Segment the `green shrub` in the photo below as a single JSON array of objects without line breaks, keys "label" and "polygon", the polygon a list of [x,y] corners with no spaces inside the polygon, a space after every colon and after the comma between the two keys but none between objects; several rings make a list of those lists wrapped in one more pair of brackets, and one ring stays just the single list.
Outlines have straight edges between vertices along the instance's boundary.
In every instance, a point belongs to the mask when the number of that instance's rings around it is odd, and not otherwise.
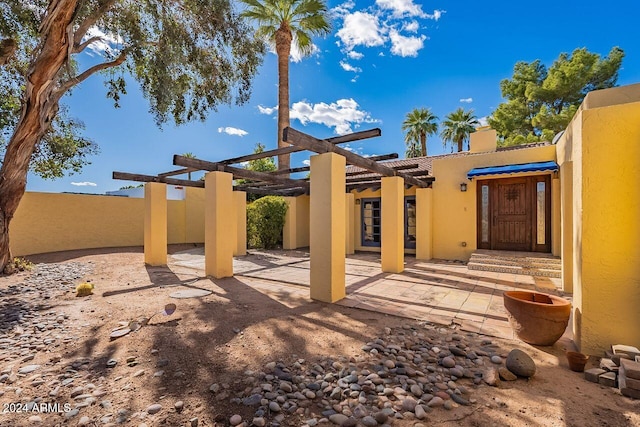
[{"label": "green shrub", "polygon": [[288,207],[283,197],[274,196],[265,196],[251,203],[247,207],[247,239],[250,247],[271,249],[282,243],[282,232],[285,221],[285,217]]}]

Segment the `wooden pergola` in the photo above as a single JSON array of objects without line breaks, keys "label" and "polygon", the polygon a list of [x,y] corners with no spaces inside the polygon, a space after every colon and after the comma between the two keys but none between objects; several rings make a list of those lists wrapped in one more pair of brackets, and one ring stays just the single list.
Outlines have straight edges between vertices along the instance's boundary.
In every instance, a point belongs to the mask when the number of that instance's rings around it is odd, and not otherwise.
[{"label": "wooden pergola", "polygon": [[[354,196],[350,191],[371,188],[382,188],[383,241],[382,248],[382,271],[402,272],[404,257],[404,186],[416,186],[417,204],[430,204],[430,188],[434,178],[425,170],[419,170],[418,163],[388,166],[381,161],[399,158],[396,153],[372,157],[364,157],[340,147],[340,144],[362,140],[382,135],[380,129],[373,129],[322,140],[290,128],[285,128],[282,139],[292,146],[221,160],[215,162],[173,155],[173,164],[182,168],[153,176],[113,171],[113,179],[146,182],[145,191],[145,262],[153,265],[166,264],[166,184],[205,188],[205,269],[207,274],[217,278],[233,276],[232,257],[246,253],[245,216],[247,193],[286,196],[294,200],[298,196],[309,195],[310,204],[311,298],[333,302],[345,296],[344,258],[346,253],[352,253],[347,240],[348,207],[353,211]],[[234,166],[240,163],[305,150],[318,154],[311,157],[311,166],[271,172],[257,172]],[[187,180],[174,177],[194,171],[207,171],[203,180]],[[289,174],[310,171],[310,178],[298,179],[290,178]],[[355,166],[356,170],[346,171],[346,164]],[[229,213],[233,205],[236,213]]]}]

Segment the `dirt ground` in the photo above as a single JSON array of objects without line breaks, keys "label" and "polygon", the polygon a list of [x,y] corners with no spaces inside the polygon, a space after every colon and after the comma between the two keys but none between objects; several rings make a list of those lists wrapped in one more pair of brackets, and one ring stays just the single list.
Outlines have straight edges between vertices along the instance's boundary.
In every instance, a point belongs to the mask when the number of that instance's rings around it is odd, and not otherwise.
[{"label": "dirt ground", "polygon": [[[229,425],[229,418],[236,413],[251,423],[254,409],[224,399],[219,401],[209,389],[213,383],[227,384],[230,398],[243,392],[248,371],[261,371],[268,362],[279,361],[290,364],[302,358],[309,366],[322,358],[363,355],[362,345],[384,335],[385,328],[396,328],[408,325],[424,329],[424,324],[412,320],[317,302],[303,301],[280,303],[235,279],[213,280],[200,277],[204,273],[186,268],[145,267],[141,248],[121,248],[112,250],[74,251],[29,257],[34,263],[91,263],[93,270],[85,279],[96,285],[92,296],[77,299],[72,289],[50,304],[67,313],[80,339],[39,353],[30,363],[40,364],[52,372],[61,371],[76,360],[87,359],[81,369],[84,379],[105,390],[112,405],[110,409],[94,404],[82,409],[79,415],[67,420],[62,415],[40,414],[43,425],[78,425],[81,415],[89,418],[89,425],[105,425],[103,416],[124,408],[134,414],[142,412],[151,404],[160,403],[164,410],[143,419],[133,416],[120,425],[183,426],[196,416],[199,426]],[[501,383],[499,388],[467,382],[475,402],[470,406],[457,406],[450,410],[437,408],[429,413],[422,425],[467,426],[640,426],[640,402],[624,397],[615,389],[587,382],[581,374],[570,371],[560,348],[533,348],[520,342],[490,338],[505,356],[512,348],[521,348],[534,358],[538,371],[532,379]],[[25,377],[10,385],[0,383],[0,403],[23,401],[40,396],[48,402],[46,383],[35,387],[27,383]],[[112,341],[108,335],[120,322],[152,314],[171,302],[177,305],[177,311],[170,317],[157,316],[137,332]],[[212,290],[212,294],[201,298],[171,299],[168,294],[195,286]],[[0,426],[30,425],[29,414],[3,413],[0,417]],[[309,418],[306,414],[286,415],[281,425],[300,426]],[[0,290],[20,282],[29,272],[0,278]],[[414,426],[418,420],[394,421],[395,426]],[[174,408],[174,401],[184,401],[184,410],[179,414]],[[21,366],[27,363],[0,362],[0,370],[9,365]],[[112,370],[105,367],[109,359],[119,360]],[[137,366],[129,367],[125,361],[135,355]],[[172,246],[171,251],[183,250],[186,246]],[[134,378],[133,373],[143,369],[145,373]],[[165,370],[162,376],[153,376],[160,369]],[[453,328],[438,333],[456,333]],[[161,358],[169,363],[159,368]],[[70,400],[62,392],[58,398]]]}]

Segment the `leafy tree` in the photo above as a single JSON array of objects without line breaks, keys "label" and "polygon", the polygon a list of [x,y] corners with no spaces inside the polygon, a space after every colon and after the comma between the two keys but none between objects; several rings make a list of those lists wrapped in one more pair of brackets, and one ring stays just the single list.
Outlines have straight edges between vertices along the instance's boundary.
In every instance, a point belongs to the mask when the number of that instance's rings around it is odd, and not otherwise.
[{"label": "leafy tree", "polygon": [[[278,169],[274,160],[272,156],[265,158],[250,160],[245,167],[246,169],[258,172],[273,172]],[[258,154],[264,152],[265,148],[264,144],[257,143],[254,149],[253,153]],[[255,194],[247,194],[247,201],[252,202],[264,196],[262,196]],[[244,184],[250,182],[250,180],[240,179],[237,180],[237,184]]]},{"label": "leafy tree", "polygon": [[[330,26],[327,8],[323,0],[240,0],[248,6],[242,15],[257,22],[256,35],[268,41],[275,49],[278,59],[278,124],[277,135],[278,147],[284,147],[289,145],[282,140],[283,130],[290,125],[289,108],[289,59],[292,43],[302,54],[307,55],[313,52],[314,46],[311,40],[311,36],[322,36],[328,34],[330,30]],[[290,154],[278,155],[278,166],[281,171],[290,168]]]},{"label": "leafy tree", "polygon": [[[405,133],[405,143],[407,144],[406,157],[412,157],[427,156],[427,136],[437,134],[438,126],[436,122],[439,118],[431,112],[429,108],[415,109],[408,114],[402,125],[402,129]],[[420,144],[420,150],[416,149],[418,141]]]},{"label": "leafy tree", "polygon": [[[3,40],[0,70],[0,82],[15,81],[9,101],[2,99],[3,108],[20,105],[16,122],[3,123],[2,131],[11,135],[6,146],[0,170],[0,272],[10,259],[9,244],[9,224],[25,191],[27,171],[35,156],[48,154],[42,145],[49,135],[75,135],[74,141],[84,144],[80,151],[87,154],[88,141],[72,133],[80,123],[63,119],[60,100],[76,86],[100,71],[106,78],[107,94],[117,106],[121,95],[126,94],[125,73],[129,73],[140,83],[143,93],[150,103],[150,110],[159,125],[171,119],[177,124],[196,119],[204,120],[208,112],[223,103],[248,101],[251,81],[260,63],[264,49],[263,42],[246,36],[250,30],[234,11],[230,0],[195,0],[177,3],[169,0],[140,0],[135,2],[119,0],[4,0],[0,5],[0,39],[13,41],[16,47],[13,53],[6,55]],[[109,45],[101,61],[81,70],[77,58],[88,49]],[[73,162],[60,167],[59,171],[73,166]]]},{"label": "leafy tree", "polygon": [[498,133],[502,140],[501,145],[511,145],[552,139],[555,134],[566,127],[589,91],[615,86],[624,55],[621,49],[614,47],[604,59],[584,48],[574,50],[571,55],[563,52],[548,69],[538,60],[529,63],[525,62],[516,62],[512,78],[503,80],[500,84],[502,95],[505,100],[491,115],[488,122]]},{"label": "leafy tree", "polygon": [[445,120],[441,124],[442,130],[440,134],[444,145],[451,144],[451,149],[456,148],[458,152],[463,151],[465,143],[468,143],[470,133],[474,132],[479,123],[475,115],[473,110],[465,111],[460,107],[455,111],[447,115]]}]

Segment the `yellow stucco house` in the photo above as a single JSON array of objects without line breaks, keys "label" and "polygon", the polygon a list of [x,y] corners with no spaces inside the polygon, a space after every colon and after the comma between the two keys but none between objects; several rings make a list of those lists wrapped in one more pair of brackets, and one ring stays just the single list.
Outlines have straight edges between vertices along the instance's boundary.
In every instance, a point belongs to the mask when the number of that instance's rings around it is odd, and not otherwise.
[{"label": "yellow stucco house", "polygon": [[[406,188],[401,177],[383,177],[378,187],[347,188],[345,158],[332,152],[311,157],[311,196],[288,197],[289,209],[283,235],[284,249],[311,246],[311,298],[332,302],[343,298],[345,291],[344,255],[356,251],[380,251],[382,271],[402,272],[405,252],[419,259],[468,260],[477,249],[537,252],[561,257],[563,290],[573,293],[573,327],[576,344],[585,353],[598,354],[614,342],[640,346],[640,191],[637,187],[640,171],[640,84],[590,92],[562,136],[555,141],[509,148],[497,148],[495,131],[485,127],[472,134],[469,152],[390,162],[384,164],[418,163],[419,170],[427,171],[433,181],[430,188]],[[206,242],[206,272],[218,278],[233,275],[232,256],[244,254],[245,193],[232,191],[231,175],[216,171],[208,174],[204,188],[187,188],[185,200],[166,200],[164,184],[148,183],[144,200],[102,196],[26,193],[11,226],[12,252],[17,255],[85,248],[112,247],[145,244],[145,259],[166,263],[166,243]]]}]

